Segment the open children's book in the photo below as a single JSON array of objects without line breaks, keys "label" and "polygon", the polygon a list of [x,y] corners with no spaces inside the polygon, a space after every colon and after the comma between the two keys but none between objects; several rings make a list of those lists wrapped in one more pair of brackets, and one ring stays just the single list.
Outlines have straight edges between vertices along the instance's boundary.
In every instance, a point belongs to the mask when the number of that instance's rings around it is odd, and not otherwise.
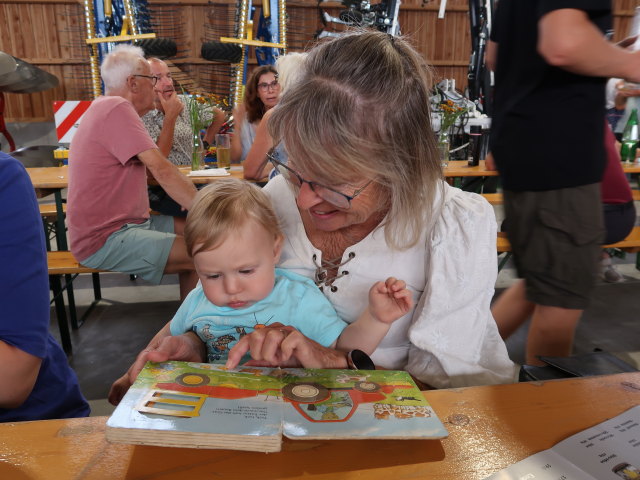
[{"label": "open children's book", "polygon": [[382,370],[319,370],[315,369],[242,367],[227,371],[223,365],[180,362],[148,363],[107,422],[106,436],[111,442],[191,448],[218,448],[270,452],[281,450],[282,434],[291,439],[437,439],[446,437],[448,433],[407,372]]}]

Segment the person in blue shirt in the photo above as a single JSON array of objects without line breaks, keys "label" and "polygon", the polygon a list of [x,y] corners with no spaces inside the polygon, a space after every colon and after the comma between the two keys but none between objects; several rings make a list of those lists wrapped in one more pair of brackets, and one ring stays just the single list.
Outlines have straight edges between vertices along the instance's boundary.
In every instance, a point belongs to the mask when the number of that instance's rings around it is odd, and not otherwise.
[{"label": "person in blue shirt", "polygon": [[[158,335],[165,343],[163,352],[171,352],[185,344],[198,344],[193,334],[206,345],[206,359],[213,363],[225,363],[230,349],[243,337],[257,329],[282,325],[276,333],[284,335],[293,334],[295,330],[326,347],[334,347],[344,351],[359,349],[371,354],[387,333],[391,324],[412,309],[413,299],[404,281],[393,278],[376,282],[370,289],[368,306],[356,321],[349,325],[340,318],[329,301],[311,279],[288,270],[276,268],[285,239],[280,229],[276,215],[266,194],[256,186],[244,181],[230,178],[218,180],[200,191],[187,217],[184,234],[188,252],[192,255],[199,279],[198,285],[186,298],[173,318]],[[163,361],[155,352],[148,360]],[[119,401],[116,394],[109,397],[113,404]],[[263,360],[253,355],[255,361]]]},{"label": "person in blue shirt", "polygon": [[0,269],[0,358],[0,422],[8,422],[89,416],[90,409],[80,390],[77,377],[69,365],[62,349],[49,332],[50,314],[48,274],[44,233],[33,186],[23,165],[11,156],[0,152],[0,203],[3,207],[0,211],[0,256],[4,265]]}]

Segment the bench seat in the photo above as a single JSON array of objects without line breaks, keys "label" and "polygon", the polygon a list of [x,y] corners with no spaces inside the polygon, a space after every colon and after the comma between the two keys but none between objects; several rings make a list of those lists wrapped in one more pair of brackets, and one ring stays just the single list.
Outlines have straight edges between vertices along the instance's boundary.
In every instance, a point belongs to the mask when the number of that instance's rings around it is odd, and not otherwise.
[{"label": "bench seat", "polygon": [[[636,226],[627,237],[623,240],[614,244],[604,245],[603,248],[618,248],[632,253],[640,251],[640,226]],[[510,252],[511,248],[506,232],[498,232],[497,241],[497,253]]]},{"label": "bench seat", "polygon": [[[101,298],[99,274],[102,270],[85,267],[78,262],[70,251],[47,251],[49,282],[53,297],[50,303],[54,304],[63,348],[68,355],[72,353],[72,345],[63,295],[64,290],[67,290],[68,304],[72,327],[77,329]],[[94,300],[78,321],[72,284],[77,275],[87,273],[92,274],[94,294]],[[62,279],[64,275],[65,281],[63,286]]]},{"label": "bench seat", "polygon": [[[503,194],[501,193],[483,193],[482,196],[492,205],[501,205],[504,203]],[[640,190],[632,190],[632,196],[634,201],[640,201]]]}]

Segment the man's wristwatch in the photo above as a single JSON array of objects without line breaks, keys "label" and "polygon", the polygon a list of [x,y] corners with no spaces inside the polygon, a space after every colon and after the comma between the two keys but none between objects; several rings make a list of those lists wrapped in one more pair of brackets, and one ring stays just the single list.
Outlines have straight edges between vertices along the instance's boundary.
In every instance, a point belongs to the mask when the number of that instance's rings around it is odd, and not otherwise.
[{"label": "man's wristwatch", "polygon": [[347,353],[347,360],[348,368],[352,370],[375,370],[376,368],[374,363],[368,355],[364,352],[360,350],[353,350]]}]

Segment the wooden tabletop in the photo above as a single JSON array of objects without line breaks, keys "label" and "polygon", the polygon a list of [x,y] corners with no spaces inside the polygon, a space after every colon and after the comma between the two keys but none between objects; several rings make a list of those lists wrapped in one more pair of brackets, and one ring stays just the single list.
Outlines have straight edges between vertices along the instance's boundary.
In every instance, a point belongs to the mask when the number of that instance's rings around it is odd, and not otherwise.
[{"label": "wooden tabletop", "polygon": [[467,159],[462,161],[449,161],[448,166],[443,169],[444,176],[448,178],[455,177],[462,177],[493,176],[497,176],[498,172],[494,170],[487,170],[485,166],[485,161],[481,160],[478,166],[469,167]]},{"label": "wooden tabletop", "polygon": [[[478,166],[470,167],[467,161],[463,160],[464,161],[449,161],[448,166],[443,169],[444,176],[448,178],[455,177],[461,177],[494,176],[498,176],[500,172],[493,170],[486,170],[485,161],[481,160]],[[624,163],[623,161],[622,165],[625,173],[640,173],[640,163]]]},{"label": "wooden tabletop", "polygon": [[[51,167],[29,168],[26,169],[35,188],[50,189],[60,189],[68,187],[68,166],[62,166],[60,167]],[[218,179],[228,177],[193,177],[189,177],[195,184],[202,184],[214,182]],[[233,166],[230,171],[231,177],[242,179],[244,174],[241,166]],[[190,168],[179,168],[185,175],[190,172]]]},{"label": "wooden tabletop", "polygon": [[447,439],[427,441],[399,440],[344,441],[284,440],[282,452],[268,454],[222,450],[181,449],[111,444],[104,438],[106,417],[0,424],[0,478],[41,480],[67,478],[90,479],[160,478],[164,480],[200,478],[290,480],[300,479],[387,480],[434,478],[441,480],[479,480],[535,453],[548,448],[569,436],[619,414],[631,407],[640,404],[640,372],[609,376],[433,391],[424,393],[451,434]]}]

